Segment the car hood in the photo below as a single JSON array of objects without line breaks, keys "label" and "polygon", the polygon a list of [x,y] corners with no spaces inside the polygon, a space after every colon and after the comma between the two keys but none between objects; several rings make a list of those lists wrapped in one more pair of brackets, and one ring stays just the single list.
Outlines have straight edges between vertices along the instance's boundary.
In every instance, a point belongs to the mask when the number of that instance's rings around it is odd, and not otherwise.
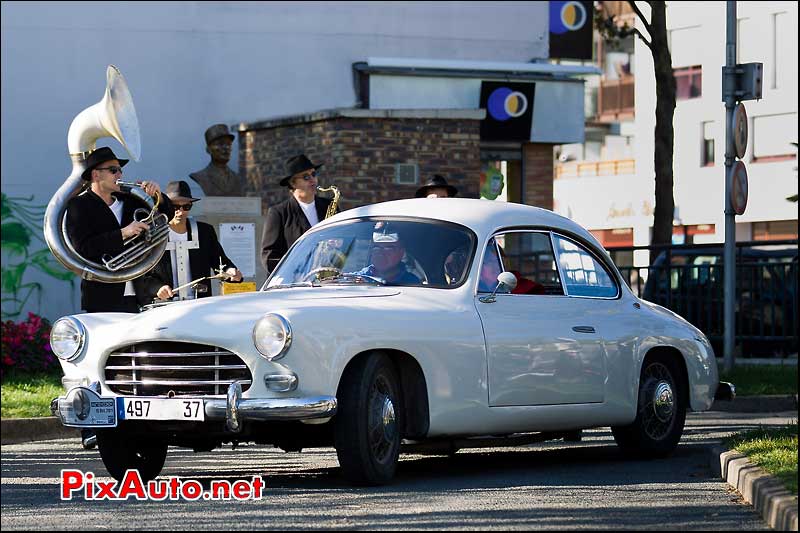
[{"label": "car hood", "polygon": [[370,300],[376,298],[394,297],[402,293],[401,288],[391,287],[363,286],[324,286],[322,287],[300,287],[203,298],[196,300],[176,302],[150,309],[135,315],[120,313],[90,313],[77,316],[83,323],[92,328],[118,328],[120,322],[125,322],[125,329],[153,332],[163,330],[174,323],[191,324],[195,328],[202,328],[204,323],[209,322],[214,324],[214,329],[234,324],[271,311],[292,309],[298,306],[309,305],[301,302],[317,301],[324,306],[336,305],[336,302],[346,299],[348,307],[354,304],[353,300]]}]

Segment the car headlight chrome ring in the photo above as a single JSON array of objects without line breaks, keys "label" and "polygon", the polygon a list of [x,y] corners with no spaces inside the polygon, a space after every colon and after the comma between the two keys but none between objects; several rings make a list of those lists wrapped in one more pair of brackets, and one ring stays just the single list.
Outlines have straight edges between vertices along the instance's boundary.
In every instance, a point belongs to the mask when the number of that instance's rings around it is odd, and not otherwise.
[{"label": "car headlight chrome ring", "polygon": [[50,345],[53,352],[59,359],[69,362],[73,360],[80,355],[84,345],[86,336],[86,331],[84,325],[78,320],[72,317],[63,317],[56,321],[51,329],[50,338]]},{"label": "car headlight chrome ring", "polygon": [[252,334],[254,344],[257,349],[267,360],[272,361],[279,359],[285,355],[291,345],[292,339],[292,330],[289,321],[281,315],[274,313],[268,313],[258,320],[254,326]]}]

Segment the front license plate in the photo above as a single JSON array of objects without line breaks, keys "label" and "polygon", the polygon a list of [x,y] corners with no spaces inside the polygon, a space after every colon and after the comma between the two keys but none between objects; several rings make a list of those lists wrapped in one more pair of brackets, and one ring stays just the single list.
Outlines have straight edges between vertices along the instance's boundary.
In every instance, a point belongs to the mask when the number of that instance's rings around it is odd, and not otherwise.
[{"label": "front license plate", "polygon": [[204,421],[204,401],[200,399],[166,398],[151,398],[117,397],[117,409],[120,420],[171,420]]}]

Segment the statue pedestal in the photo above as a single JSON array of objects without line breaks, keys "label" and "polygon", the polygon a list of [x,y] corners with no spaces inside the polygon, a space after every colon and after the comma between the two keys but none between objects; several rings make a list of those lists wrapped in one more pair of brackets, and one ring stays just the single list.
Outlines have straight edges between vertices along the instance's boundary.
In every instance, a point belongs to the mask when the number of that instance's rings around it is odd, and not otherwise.
[{"label": "statue pedestal", "polygon": [[[207,196],[195,203],[191,214],[199,220],[212,225],[226,254],[234,261],[244,277],[243,281],[254,283],[256,291],[262,286],[267,276],[260,259],[260,246],[264,220],[261,210],[261,199],[257,197],[225,197]],[[212,293],[216,295],[220,294],[219,282],[212,282]]]}]

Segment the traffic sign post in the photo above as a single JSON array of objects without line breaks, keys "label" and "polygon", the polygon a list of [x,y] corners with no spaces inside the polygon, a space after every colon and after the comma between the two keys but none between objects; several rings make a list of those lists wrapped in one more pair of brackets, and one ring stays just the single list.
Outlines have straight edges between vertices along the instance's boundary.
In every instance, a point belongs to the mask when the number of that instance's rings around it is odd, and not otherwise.
[{"label": "traffic sign post", "polygon": [[736,269],[735,260],[735,216],[743,214],[746,207],[748,195],[748,185],[747,174],[744,162],[735,159],[745,157],[748,138],[748,120],[745,108],[741,101],[760,99],[762,94],[763,65],[759,63],[736,64],[736,42],[737,20],[735,0],[727,0],[726,34],[726,63],[722,70],[722,94],[726,110],[725,191],[724,299],[724,370],[731,371],[734,364],[735,330]]}]

